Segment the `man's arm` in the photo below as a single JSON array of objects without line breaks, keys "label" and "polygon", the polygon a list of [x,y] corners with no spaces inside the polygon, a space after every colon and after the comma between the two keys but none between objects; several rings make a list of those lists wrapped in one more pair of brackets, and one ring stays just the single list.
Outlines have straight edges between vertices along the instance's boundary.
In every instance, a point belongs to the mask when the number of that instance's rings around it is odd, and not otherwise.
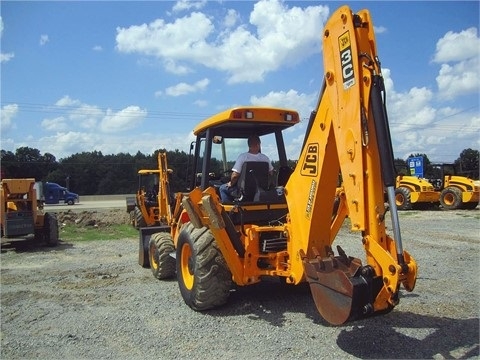
[{"label": "man's arm", "polygon": [[240,177],[240,173],[236,172],[237,171],[232,171],[230,183],[229,181],[228,185],[229,187],[234,186],[235,186],[237,182],[239,177]]}]

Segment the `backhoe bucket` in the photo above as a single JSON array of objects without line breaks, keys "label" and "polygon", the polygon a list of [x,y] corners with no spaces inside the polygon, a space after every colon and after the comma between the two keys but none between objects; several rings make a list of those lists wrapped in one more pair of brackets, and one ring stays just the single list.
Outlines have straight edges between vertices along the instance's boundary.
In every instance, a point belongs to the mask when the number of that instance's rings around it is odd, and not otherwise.
[{"label": "backhoe bucket", "polygon": [[310,260],[302,253],[302,259],[304,266],[306,277],[309,283],[314,301],[319,312],[324,319],[331,324],[336,325],[340,325],[346,322],[373,314],[373,302],[379,290],[374,290],[379,286],[375,286],[376,281],[373,276],[373,269],[369,266],[362,266],[361,261],[356,258],[348,257],[340,250],[342,255],[325,257],[316,256]]}]

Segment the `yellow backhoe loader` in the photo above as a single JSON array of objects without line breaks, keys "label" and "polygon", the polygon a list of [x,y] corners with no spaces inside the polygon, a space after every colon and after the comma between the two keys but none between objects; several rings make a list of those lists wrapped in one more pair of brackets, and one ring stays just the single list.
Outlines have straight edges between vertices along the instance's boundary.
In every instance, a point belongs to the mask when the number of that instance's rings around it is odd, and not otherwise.
[{"label": "yellow backhoe loader", "polygon": [[138,261],[141,266],[146,268],[150,267],[154,276],[159,279],[169,278],[175,274],[175,259],[169,255],[174,251],[173,243],[170,241],[182,223],[180,222],[182,193],[178,193],[173,196],[170,191],[169,176],[174,170],[168,168],[166,152],[158,152],[158,169],[152,170],[139,170],[139,186],[134,203],[127,199],[127,211],[134,212],[134,225],[139,231],[139,257]]},{"label": "yellow backhoe loader", "polygon": [[[226,304],[233,285],[248,286],[270,277],[292,286],[308,282],[318,311],[325,320],[334,325],[392,310],[399,302],[401,287],[410,292],[414,289],[417,276],[417,266],[414,259],[403,247],[395,196],[395,177],[394,160],[385,102],[385,92],[379,59],[377,55],[372,21],[367,9],[353,14],[349,7],[343,6],[333,13],[323,30],[324,80],[317,107],[311,114],[297,165],[294,169],[288,167],[283,132],[299,122],[298,112],[290,109],[258,107],[240,107],[224,111],[205,120],[193,128],[196,137],[194,160],[191,182],[192,191],[176,195],[181,203],[163,231],[151,234],[150,244],[155,243],[157,248],[145,249],[145,239],[140,238],[140,257],[154,252],[163,278],[176,275],[182,297],[187,305],[198,312]],[[246,145],[246,139],[253,134],[259,135],[271,158],[277,156],[280,164],[272,177],[267,166],[246,162],[240,173],[238,195],[230,202],[220,202],[219,186],[230,179],[229,166]],[[365,264],[358,258],[350,256],[339,246],[332,248],[344,221],[356,233],[365,253]],[[212,165],[219,158],[225,163],[225,176],[212,177]],[[390,217],[392,235],[386,231],[386,214],[389,209]],[[385,207],[384,190],[386,191],[389,206]],[[341,172],[342,187],[336,187]]]},{"label": "yellow backhoe loader", "polygon": [[158,165],[158,169],[142,169],[138,171],[138,188],[135,197],[126,197],[127,212],[130,213],[130,219],[133,226],[138,229],[144,227],[158,226],[166,222],[167,211],[170,204],[169,193],[169,176],[173,171],[167,167],[166,152],[159,152],[157,157]]}]

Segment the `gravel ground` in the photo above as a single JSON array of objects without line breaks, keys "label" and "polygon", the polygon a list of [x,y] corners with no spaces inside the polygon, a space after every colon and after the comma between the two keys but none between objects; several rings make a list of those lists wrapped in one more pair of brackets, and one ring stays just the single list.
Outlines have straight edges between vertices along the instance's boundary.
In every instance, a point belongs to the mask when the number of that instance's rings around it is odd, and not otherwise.
[{"label": "gravel ground", "polygon": [[[272,281],[234,290],[226,306],[203,314],[192,311],[183,302],[176,281],[157,281],[149,271],[137,265],[138,239],[123,239],[112,241],[74,242],[63,240],[57,248],[37,247],[23,243],[2,246],[1,258],[1,359],[301,359],[407,358],[424,359],[452,359],[479,358],[479,283],[480,213],[479,209],[471,211],[416,211],[399,213],[404,246],[416,259],[419,269],[417,285],[413,293],[402,292],[400,303],[391,313],[335,327],[326,323],[317,312],[307,286],[286,287]],[[363,258],[359,248],[359,235],[343,231],[336,241],[351,255]]]}]

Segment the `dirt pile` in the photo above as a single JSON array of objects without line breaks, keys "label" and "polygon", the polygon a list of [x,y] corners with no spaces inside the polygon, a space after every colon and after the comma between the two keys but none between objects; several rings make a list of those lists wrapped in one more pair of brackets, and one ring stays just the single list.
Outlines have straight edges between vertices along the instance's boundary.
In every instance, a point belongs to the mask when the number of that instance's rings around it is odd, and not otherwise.
[{"label": "dirt pile", "polygon": [[57,218],[60,226],[62,226],[74,224],[82,226],[94,226],[98,227],[122,224],[130,224],[130,215],[126,211],[122,211],[118,209],[104,209],[106,210],[76,211],[69,210],[64,212],[57,212]]}]

